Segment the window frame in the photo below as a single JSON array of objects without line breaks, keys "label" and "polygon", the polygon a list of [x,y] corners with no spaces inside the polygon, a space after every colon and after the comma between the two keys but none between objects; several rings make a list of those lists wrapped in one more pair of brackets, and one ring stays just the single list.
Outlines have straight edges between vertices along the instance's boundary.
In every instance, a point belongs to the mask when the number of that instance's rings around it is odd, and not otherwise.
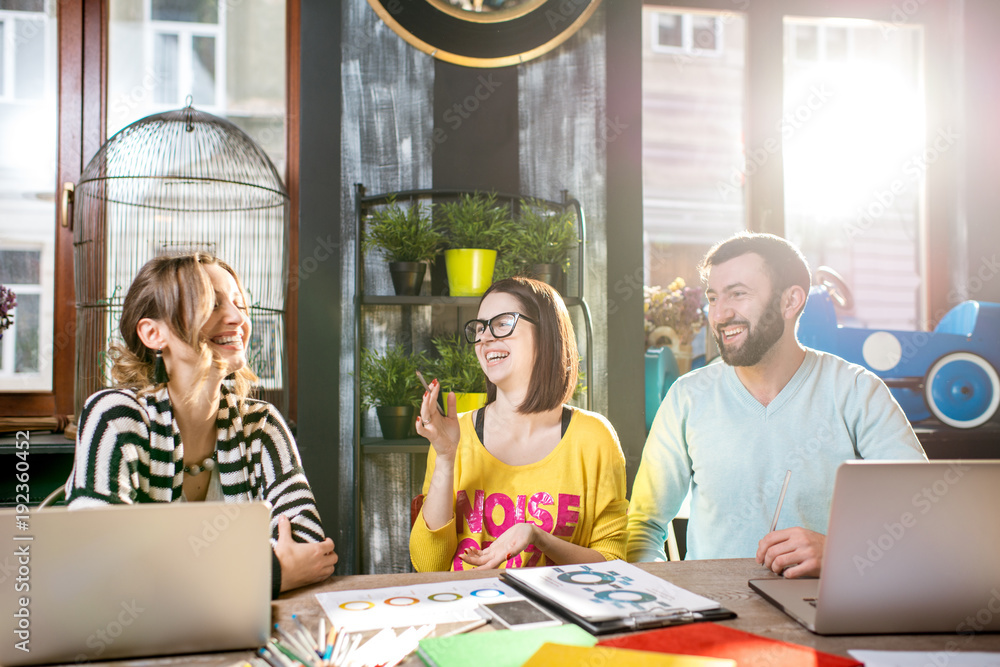
[{"label": "window frame", "polygon": [[[53,326],[52,389],[47,391],[0,393],[0,417],[43,417],[73,415],[74,409],[75,332],[76,327],[73,265],[72,207],[61,205],[68,185],[76,183],[84,168],[106,139],[108,6],[105,0],[60,0],[57,24],[58,78],[58,157],[52,220],[55,227],[55,260]],[[291,285],[295,285],[298,257],[299,130],[300,104],[300,0],[287,0],[286,7],[286,184],[290,197],[289,264]],[[286,300],[286,326],[289,378],[289,419],[296,419],[297,391],[297,291],[289,288]]]},{"label": "window frame", "polygon": [[[745,189],[747,230],[785,236],[784,175],[780,134],[774,137],[774,128],[780,126],[783,110],[783,49],[774,49],[773,44],[783,44],[784,18],[815,18],[868,19],[892,24],[898,21],[898,4],[892,0],[833,0],[827,3],[817,3],[812,0],[768,0],[748,5],[721,0],[643,0],[643,6],[681,11],[704,10],[727,14],[742,13],[747,19],[747,57],[745,143],[745,151],[764,150],[765,143],[778,142],[777,151],[747,177]],[[924,219],[920,233],[920,277],[923,287],[918,316],[930,330],[935,323],[933,314],[943,314],[949,309],[950,261],[947,253],[931,253],[930,248],[946,248],[950,246],[948,221],[957,209],[957,193],[951,182],[958,169],[955,156],[949,153],[927,167],[924,199]],[[931,91],[948,90],[954,62],[950,50],[948,3],[926,3],[920,5],[919,11],[903,17],[908,24],[924,26],[925,32],[924,74],[925,78],[927,143],[932,143],[937,129],[953,122],[954,112],[947,95],[934,95]]]},{"label": "window frame", "polygon": [[786,56],[793,61],[819,63],[851,61],[854,57],[854,35],[849,29],[846,34],[845,53],[844,58],[831,58],[828,52],[828,39],[830,30],[834,28],[845,29],[844,25],[835,26],[824,24],[817,24],[802,20],[796,20],[804,17],[791,17],[796,31],[803,27],[810,26],[817,29],[817,55],[815,59],[809,59],[801,58],[797,52],[796,39],[791,39],[792,49]]},{"label": "window frame", "polygon": [[[665,10],[654,10],[652,25],[651,48],[654,53],[669,54],[684,54],[692,56],[721,57],[724,50],[724,34],[723,23],[720,17],[689,12]],[[682,45],[678,46],[661,44],[659,39],[660,17],[669,14],[673,15],[681,19],[681,31]],[[715,46],[711,50],[694,45],[694,33],[693,18],[697,15],[705,16],[714,23]]]},{"label": "window frame", "polygon": [[[103,82],[93,64],[102,60],[99,25],[103,17],[102,3],[84,0],[64,0],[58,4],[57,30],[58,76],[57,168],[56,181],[53,185],[58,198],[64,188],[60,184],[76,181],[82,170],[85,147],[95,143],[99,147],[99,128],[94,123],[95,100],[99,100]],[[3,392],[0,396],[4,406],[1,415],[13,417],[43,417],[72,414],[73,408],[73,371],[75,364],[75,306],[73,296],[73,240],[66,209],[53,202],[52,219],[55,226],[54,253],[55,257],[52,356],[51,363],[52,387],[46,391]],[[92,74],[85,75],[87,68]]]},{"label": "window frame", "polygon": [[[155,59],[154,38],[158,35],[176,35],[178,39],[177,65],[178,69],[178,90],[189,90],[194,70],[193,47],[193,37],[211,37],[215,40],[214,51],[216,69],[214,91],[215,100],[213,104],[207,104],[196,99],[192,101],[199,109],[216,115],[225,107],[226,81],[226,67],[218,68],[226,51],[225,29],[228,3],[222,0],[218,0],[218,22],[213,24],[182,21],[172,21],[153,19],[152,0],[146,0],[144,4],[145,17],[144,60],[147,71],[157,72]],[[182,96],[171,102],[155,103],[163,111],[178,108],[187,104]]]},{"label": "window frame", "polygon": [[[17,97],[15,93],[17,77],[16,72],[16,37],[17,33],[16,29],[9,31],[15,21],[23,20],[25,17],[46,18],[45,13],[26,10],[18,10],[0,9],[0,22],[4,27],[0,44],[0,66],[3,70],[0,74],[0,102],[7,104],[16,104],[21,98]],[[50,33],[49,26],[45,25],[46,43],[54,38]],[[43,50],[47,59],[50,52],[47,48]],[[44,63],[43,69],[47,68],[48,63]]]},{"label": "window frame", "polygon": [[[47,249],[51,252],[51,245],[36,242],[24,241],[5,245],[3,250],[37,252],[39,256],[39,275],[37,283],[23,283],[5,282],[4,286],[13,290],[18,300],[13,325],[0,340],[0,357],[3,361],[0,365],[0,376],[4,381],[13,379],[29,385],[26,391],[45,391],[49,382],[35,383],[46,386],[37,388],[31,387],[33,375],[41,377],[45,370],[42,340],[39,341],[39,360],[40,372],[36,374],[20,374],[15,371],[17,341],[20,337],[18,311],[21,304],[21,298],[28,295],[39,295],[39,325],[37,334],[41,340],[41,332],[52,325],[51,316],[46,316],[46,295],[53,292],[54,285],[49,285],[44,268],[46,261],[51,262],[51,257],[46,258]],[[0,396],[13,394],[13,391],[4,391]]]}]

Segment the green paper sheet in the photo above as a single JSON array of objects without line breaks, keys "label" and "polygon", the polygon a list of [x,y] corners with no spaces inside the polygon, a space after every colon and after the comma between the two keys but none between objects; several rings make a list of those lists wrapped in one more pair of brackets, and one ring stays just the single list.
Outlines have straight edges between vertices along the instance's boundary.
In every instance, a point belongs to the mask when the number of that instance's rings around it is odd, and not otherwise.
[{"label": "green paper sheet", "polygon": [[488,665],[492,667],[520,667],[545,643],[566,644],[580,646],[595,646],[596,638],[576,625],[566,625],[525,630],[510,630],[482,631],[448,637],[422,639],[419,643],[418,655],[428,667],[473,667],[477,665]]}]

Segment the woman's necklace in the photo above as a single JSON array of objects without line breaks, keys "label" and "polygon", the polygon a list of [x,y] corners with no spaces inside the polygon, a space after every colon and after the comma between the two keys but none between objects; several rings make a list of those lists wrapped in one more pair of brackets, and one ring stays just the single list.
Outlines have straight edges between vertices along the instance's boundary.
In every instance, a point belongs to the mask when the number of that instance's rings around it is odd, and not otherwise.
[{"label": "woman's necklace", "polygon": [[184,473],[189,475],[196,476],[207,470],[211,470],[215,467],[216,463],[215,459],[217,452],[213,450],[213,453],[199,464],[192,465],[183,467]]}]

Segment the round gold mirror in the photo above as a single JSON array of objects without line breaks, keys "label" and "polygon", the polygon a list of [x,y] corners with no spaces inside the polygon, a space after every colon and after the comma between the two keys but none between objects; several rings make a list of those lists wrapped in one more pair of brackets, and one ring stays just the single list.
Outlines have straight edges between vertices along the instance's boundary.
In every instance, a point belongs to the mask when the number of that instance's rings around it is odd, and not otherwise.
[{"label": "round gold mirror", "polygon": [[469,67],[500,67],[518,64],[539,56],[561,44],[585,23],[600,4],[600,0],[367,0],[381,19],[411,45],[441,60]]},{"label": "round gold mirror", "polygon": [[463,20],[485,22],[496,22],[509,20],[529,13],[545,3],[546,0],[426,0],[441,11]]}]

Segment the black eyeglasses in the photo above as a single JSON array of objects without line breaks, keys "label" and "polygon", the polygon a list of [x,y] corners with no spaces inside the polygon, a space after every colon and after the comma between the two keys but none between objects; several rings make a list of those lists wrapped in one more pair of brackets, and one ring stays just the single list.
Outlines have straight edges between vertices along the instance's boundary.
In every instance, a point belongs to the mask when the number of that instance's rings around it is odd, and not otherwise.
[{"label": "black eyeglasses", "polygon": [[489,328],[494,338],[499,339],[508,337],[513,333],[518,320],[522,319],[533,324],[537,324],[534,320],[518,312],[500,313],[489,320],[474,319],[467,322],[464,327],[465,337],[470,344],[478,343],[481,335]]}]

